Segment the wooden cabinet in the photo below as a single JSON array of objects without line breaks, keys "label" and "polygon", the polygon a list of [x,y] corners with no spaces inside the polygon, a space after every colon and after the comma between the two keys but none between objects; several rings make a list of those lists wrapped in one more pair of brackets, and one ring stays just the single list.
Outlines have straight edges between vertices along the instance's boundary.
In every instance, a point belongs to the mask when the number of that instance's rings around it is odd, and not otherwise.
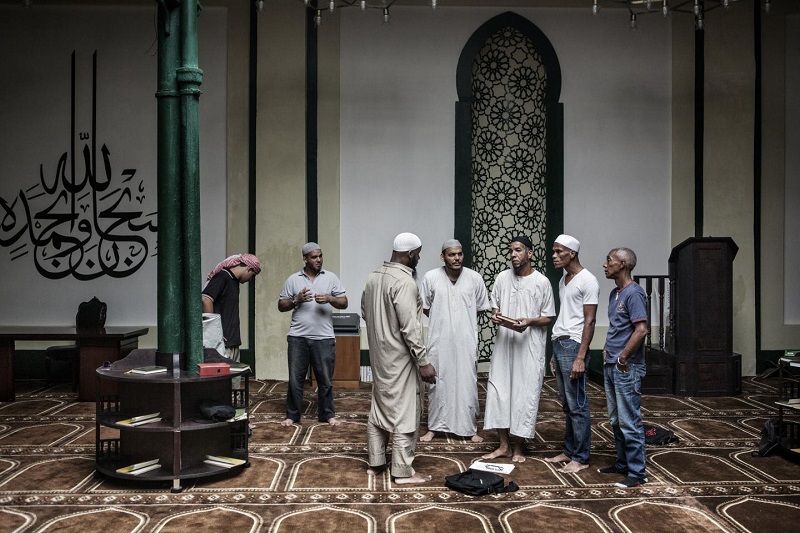
[{"label": "wooden cabinet", "polygon": [[[246,379],[242,380],[245,389],[232,391],[231,378],[248,375],[249,371],[220,376],[200,377],[194,372],[182,371],[148,375],[127,374],[127,370],[140,364],[116,365],[109,369],[97,368],[98,390],[115,390],[112,394],[99,394],[97,398],[96,419],[96,471],[111,477],[145,481],[172,480],[172,492],[182,491],[180,480],[217,475],[249,466],[248,457],[249,426],[246,414],[249,408],[249,385]],[[241,420],[214,422],[201,415],[200,405],[205,400],[231,406],[244,412],[245,416]],[[160,467],[140,474],[120,473],[119,468],[157,459]],[[159,421],[133,427],[118,423],[129,418],[158,412]],[[231,468],[205,463],[208,455],[229,457],[243,462]]]},{"label": "wooden cabinet", "polygon": [[674,330],[672,334],[674,342],[670,352],[674,355],[674,392],[679,395],[696,396],[736,395],[741,393],[741,356],[733,352],[733,261],[739,248],[730,238],[704,237],[688,239],[674,248],[669,258],[669,272]]},{"label": "wooden cabinet", "polygon": [[[336,334],[336,349],[335,364],[333,376],[333,383],[334,389],[339,388],[358,388],[360,384],[360,334]],[[316,388],[316,381],[312,370],[312,385]]]}]

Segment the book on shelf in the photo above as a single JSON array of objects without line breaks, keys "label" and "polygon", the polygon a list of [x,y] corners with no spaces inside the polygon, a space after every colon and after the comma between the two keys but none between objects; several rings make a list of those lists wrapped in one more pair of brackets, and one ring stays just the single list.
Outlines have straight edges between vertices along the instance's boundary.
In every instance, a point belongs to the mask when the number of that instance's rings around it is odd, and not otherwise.
[{"label": "book on shelf", "polygon": [[154,374],[166,372],[167,368],[163,366],[147,366],[132,368],[125,373],[132,374]]},{"label": "book on shelf", "polygon": [[147,472],[161,468],[160,462],[146,467],[129,472],[127,472],[131,475],[140,475],[146,472]]},{"label": "book on shelf", "polygon": [[226,456],[206,455],[205,463],[228,468],[241,465],[245,463],[245,460]]},{"label": "book on shelf", "polygon": [[135,427],[147,424],[154,423],[162,421],[162,417],[153,417],[155,418],[150,418],[130,423],[124,424],[122,425],[126,425],[131,427]]},{"label": "book on shelf", "polygon": [[116,469],[116,472],[119,473],[136,474],[143,473],[142,470],[146,471],[153,470],[160,467],[159,458],[132,464],[127,466]]},{"label": "book on shelf", "polygon": [[139,423],[148,423],[162,420],[159,418],[160,412],[156,412],[143,415],[136,416],[126,419],[118,421],[117,424],[126,425],[136,425]]},{"label": "book on shelf", "polygon": [[232,373],[237,372],[249,371],[251,370],[249,365],[244,363],[230,363],[229,365],[231,374]]},{"label": "book on shelf", "polygon": [[232,422],[249,419],[248,418],[247,411],[245,408],[237,408],[236,410],[236,414],[231,418],[226,421],[230,422]]}]

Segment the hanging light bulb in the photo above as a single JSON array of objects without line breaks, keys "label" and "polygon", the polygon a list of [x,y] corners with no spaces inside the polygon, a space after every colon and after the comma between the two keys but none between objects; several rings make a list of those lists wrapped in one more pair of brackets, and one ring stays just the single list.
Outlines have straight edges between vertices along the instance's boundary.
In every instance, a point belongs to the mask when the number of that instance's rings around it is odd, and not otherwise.
[{"label": "hanging light bulb", "polygon": [[389,10],[388,8],[384,8],[383,13],[383,24],[385,25],[389,25],[390,23],[390,19]]},{"label": "hanging light bulb", "polygon": [[723,0],[722,4],[725,9],[728,9],[730,6],[730,0]]},{"label": "hanging light bulb", "polygon": [[700,2],[700,0],[694,0],[693,11],[694,15],[697,17],[701,15],[702,10]]},{"label": "hanging light bulb", "polygon": [[437,6],[437,1],[435,0],[431,0],[431,8],[435,10]]},{"label": "hanging light bulb", "polygon": [[592,10],[592,14],[596,16],[599,12],[599,0],[593,0]]},{"label": "hanging light bulb", "polygon": [[700,15],[696,17],[696,30],[701,31],[705,30],[704,29],[704,20],[702,14],[700,14]]},{"label": "hanging light bulb", "polygon": [[632,13],[629,22],[629,30],[634,31],[638,29],[638,26],[636,14]]},{"label": "hanging light bulb", "polygon": [[662,16],[664,17],[668,16],[669,12],[669,9],[668,0],[663,0],[661,13],[662,11]]},{"label": "hanging light bulb", "polygon": [[646,0],[646,2],[645,4],[648,11],[652,9],[652,0]]},{"label": "hanging light bulb", "polygon": [[[257,12],[261,13],[262,12],[263,12],[265,4],[264,0],[257,0],[256,3]],[[29,0],[25,0],[29,3],[31,2]]]},{"label": "hanging light bulb", "polygon": [[304,3],[306,7],[310,6],[310,0],[304,0]]},{"label": "hanging light bulb", "polygon": [[360,4],[361,10],[362,12],[366,12],[367,6],[367,1],[365,0],[361,0]]},{"label": "hanging light bulb", "polygon": [[320,10],[317,10],[314,18],[314,22],[315,28],[319,27],[322,21],[321,12]]},{"label": "hanging light bulb", "polygon": [[329,5],[329,10],[332,14],[334,12],[335,8],[335,0],[330,0]]},{"label": "hanging light bulb", "polygon": [[769,0],[765,0],[764,8],[764,12],[768,15],[771,11],[771,1]]}]

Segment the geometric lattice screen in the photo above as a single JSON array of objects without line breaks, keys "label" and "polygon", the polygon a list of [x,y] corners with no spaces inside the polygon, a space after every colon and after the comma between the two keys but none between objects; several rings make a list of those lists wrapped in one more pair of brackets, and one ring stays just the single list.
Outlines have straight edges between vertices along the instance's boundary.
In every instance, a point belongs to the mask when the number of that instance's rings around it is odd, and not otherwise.
[{"label": "geometric lattice screen", "polygon": [[[545,99],[547,78],[542,59],[529,38],[513,27],[504,27],[490,36],[475,57],[472,67],[472,90],[474,99],[472,103],[471,235],[473,268],[482,274],[487,287],[491,288],[497,274],[510,267],[509,246],[511,238],[520,234],[529,236],[533,244],[533,266],[543,272],[549,255],[546,239],[547,164],[546,151],[546,110]],[[486,313],[479,318],[479,360],[490,360],[495,329]]]}]

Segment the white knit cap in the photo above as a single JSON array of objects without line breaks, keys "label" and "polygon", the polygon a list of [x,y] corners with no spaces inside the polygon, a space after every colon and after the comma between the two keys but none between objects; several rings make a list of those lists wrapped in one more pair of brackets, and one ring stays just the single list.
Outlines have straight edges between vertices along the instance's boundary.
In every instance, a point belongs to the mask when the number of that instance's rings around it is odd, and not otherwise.
[{"label": "white knit cap", "polygon": [[555,240],[554,242],[562,245],[577,253],[579,252],[580,246],[580,242],[572,236],[564,234],[560,234]]},{"label": "white knit cap", "polygon": [[302,255],[305,256],[309,253],[314,250],[321,249],[320,245],[314,242],[307,242],[302,248]]},{"label": "white knit cap", "polygon": [[394,240],[393,245],[393,250],[401,252],[412,251],[421,247],[422,243],[418,236],[412,233],[405,232],[397,235]]},{"label": "white knit cap", "polygon": [[462,247],[462,244],[456,239],[450,239],[446,241],[445,241],[442,246],[442,252],[443,252],[449,248],[454,247]]}]

